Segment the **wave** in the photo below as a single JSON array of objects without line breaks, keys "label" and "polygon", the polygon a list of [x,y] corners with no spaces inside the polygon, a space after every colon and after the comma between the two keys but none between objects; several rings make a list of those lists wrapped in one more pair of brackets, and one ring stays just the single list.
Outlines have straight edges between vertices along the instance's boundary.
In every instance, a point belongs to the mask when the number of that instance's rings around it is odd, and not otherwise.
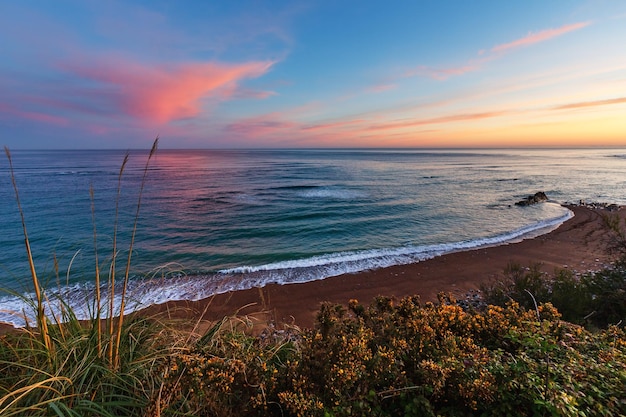
[{"label": "wave", "polygon": [[[286,284],[308,282],[349,273],[354,273],[397,265],[415,263],[450,253],[511,243],[528,238],[535,237],[553,230],[574,215],[570,209],[563,215],[535,223],[503,234],[471,240],[430,245],[409,245],[404,247],[333,253],[303,259],[282,261],[255,266],[243,266],[222,270],[211,274],[179,275],[162,279],[134,279],[130,281],[128,291],[129,302],[124,312],[129,313],[156,304],[179,300],[199,300],[216,294],[265,286],[269,284]],[[61,310],[55,306],[54,300],[62,300],[70,305],[79,319],[86,319],[91,317],[93,295],[95,291],[93,284],[87,283],[57,289],[47,292],[50,303],[47,308],[56,314]],[[22,297],[14,296],[7,296],[0,298],[0,321],[19,327],[25,326],[24,311],[32,311],[25,300],[34,300],[34,294],[27,294]],[[103,305],[108,305],[106,288],[102,288]],[[31,322],[35,318],[27,313],[27,317]]]},{"label": "wave", "polygon": [[333,188],[319,187],[321,188],[316,188],[305,191],[299,192],[297,195],[304,198],[321,199],[350,200],[362,198],[366,198],[366,193],[359,191],[342,188]]},{"label": "wave", "polygon": [[365,192],[341,187],[317,185],[291,185],[287,186],[281,186],[268,188],[271,191],[277,191],[281,192],[283,191],[294,192],[296,196],[301,198],[320,199],[325,199],[348,200],[368,197]]},{"label": "wave", "polygon": [[246,274],[263,271],[287,270],[328,266],[341,264],[346,265],[360,263],[362,267],[354,271],[344,271],[339,273],[357,272],[382,267],[410,263],[449,253],[515,242],[521,238],[534,237],[548,232],[572,217],[574,213],[569,209],[565,215],[556,218],[540,221],[534,224],[522,227],[513,231],[495,236],[457,242],[431,245],[413,246],[389,249],[390,248],[336,253],[297,260],[282,261],[258,266],[244,266],[221,270],[220,274]]}]

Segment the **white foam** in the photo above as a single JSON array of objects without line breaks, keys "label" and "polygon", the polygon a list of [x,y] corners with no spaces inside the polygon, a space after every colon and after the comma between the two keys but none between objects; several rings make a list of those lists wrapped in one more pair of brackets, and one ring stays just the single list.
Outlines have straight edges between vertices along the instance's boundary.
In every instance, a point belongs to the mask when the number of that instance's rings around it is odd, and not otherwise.
[{"label": "white foam", "polygon": [[513,242],[523,238],[535,237],[549,232],[573,216],[573,212],[568,209],[566,214],[557,218],[541,221],[534,224],[517,229],[511,232],[495,236],[466,241],[433,245],[417,246],[409,246],[392,249],[380,249],[350,252],[342,252],[296,260],[283,261],[256,266],[244,266],[218,271],[224,274],[240,274],[264,271],[317,267],[329,265],[369,261],[373,264],[381,263],[381,266],[390,266],[394,264],[394,257],[399,261],[405,258],[417,259],[428,258],[446,253]]},{"label": "white foam", "polygon": [[363,198],[367,195],[362,192],[353,190],[345,189],[321,188],[316,189],[308,190],[298,193],[299,196],[306,198],[325,199],[348,200]]}]

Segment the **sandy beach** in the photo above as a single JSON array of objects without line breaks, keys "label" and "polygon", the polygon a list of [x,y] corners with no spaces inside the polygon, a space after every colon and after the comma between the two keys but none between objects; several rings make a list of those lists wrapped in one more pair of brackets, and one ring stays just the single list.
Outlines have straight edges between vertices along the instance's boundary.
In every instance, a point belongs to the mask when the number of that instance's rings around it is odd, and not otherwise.
[{"label": "sandy beach", "polygon": [[[366,303],[378,295],[401,297],[409,295],[419,295],[423,301],[434,301],[439,292],[449,292],[458,297],[463,297],[468,291],[478,289],[481,284],[502,276],[505,268],[511,262],[526,266],[538,263],[545,272],[552,273],[556,269],[565,268],[577,272],[598,270],[611,263],[612,257],[607,250],[610,244],[610,235],[604,226],[602,215],[611,213],[603,209],[594,209],[583,206],[571,206],[575,216],[549,233],[530,239],[504,245],[448,254],[414,264],[396,266],[353,274],[346,274],[317,281],[297,284],[281,285],[272,284],[260,289],[252,289],[221,294],[199,301],[174,301],[149,308],[145,313],[155,313],[178,319],[211,321],[236,313],[258,318],[262,323],[270,320],[278,324],[285,323],[305,327],[311,327],[321,302],[347,304],[351,298]],[[626,210],[621,208],[617,213],[623,220]]]}]

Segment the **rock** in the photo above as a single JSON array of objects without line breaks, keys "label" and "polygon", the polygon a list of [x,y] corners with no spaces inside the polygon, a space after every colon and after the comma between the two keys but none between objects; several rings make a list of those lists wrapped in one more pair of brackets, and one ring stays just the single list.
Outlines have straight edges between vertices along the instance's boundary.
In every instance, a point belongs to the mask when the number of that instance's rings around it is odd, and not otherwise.
[{"label": "rock", "polygon": [[516,205],[521,206],[527,206],[543,202],[548,200],[548,198],[544,192],[540,191],[531,196],[529,196],[525,199],[517,202]]}]

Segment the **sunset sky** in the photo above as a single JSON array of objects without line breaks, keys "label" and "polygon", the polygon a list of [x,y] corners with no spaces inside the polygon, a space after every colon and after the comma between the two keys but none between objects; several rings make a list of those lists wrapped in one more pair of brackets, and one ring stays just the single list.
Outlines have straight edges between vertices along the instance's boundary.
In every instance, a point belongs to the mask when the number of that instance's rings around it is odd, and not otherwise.
[{"label": "sunset sky", "polygon": [[146,148],[158,134],[163,148],[427,147],[626,146],[626,0],[437,1],[296,1],[166,1],[4,0],[0,2],[0,143],[13,149],[100,148]]}]

